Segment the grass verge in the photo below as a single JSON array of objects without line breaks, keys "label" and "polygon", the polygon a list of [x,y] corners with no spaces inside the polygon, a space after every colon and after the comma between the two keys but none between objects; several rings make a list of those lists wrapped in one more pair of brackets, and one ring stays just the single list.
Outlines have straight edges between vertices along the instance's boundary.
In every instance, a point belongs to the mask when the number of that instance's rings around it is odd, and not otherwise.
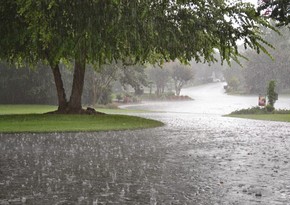
[{"label": "grass verge", "polygon": [[249,119],[262,120],[273,121],[290,122],[290,114],[230,114],[225,116],[231,117],[242,118]]},{"label": "grass verge", "polygon": [[276,109],[278,110],[273,109],[272,111],[268,111],[267,106],[266,108],[262,108],[258,106],[254,107],[253,107],[245,109],[237,110],[225,116],[232,117],[249,119],[262,120],[273,121],[290,122],[290,110],[282,109]]},{"label": "grass verge", "polygon": [[[57,109],[57,106],[49,105],[6,105],[2,104],[1,106],[0,104],[0,115],[15,114],[40,114],[53,111]],[[136,110],[122,109],[116,108],[112,108],[98,107],[94,109],[98,110],[96,111],[102,112],[108,114],[121,114],[140,113],[151,112],[153,111]]]},{"label": "grass verge", "polygon": [[[127,130],[149,128],[157,127],[163,125],[163,123],[158,121],[143,118],[134,116],[113,114],[103,115],[55,115],[41,114],[43,113],[55,110],[56,106],[30,105],[0,105],[0,133],[8,133],[31,132],[68,132],[91,131],[99,131],[122,130]],[[110,112],[116,112],[120,109],[113,109],[115,110]],[[106,111],[103,108],[97,111]]]},{"label": "grass verge", "polygon": [[53,111],[57,109],[57,106],[47,105],[8,105],[4,104],[6,105],[0,105],[0,115],[15,114],[40,114]]}]

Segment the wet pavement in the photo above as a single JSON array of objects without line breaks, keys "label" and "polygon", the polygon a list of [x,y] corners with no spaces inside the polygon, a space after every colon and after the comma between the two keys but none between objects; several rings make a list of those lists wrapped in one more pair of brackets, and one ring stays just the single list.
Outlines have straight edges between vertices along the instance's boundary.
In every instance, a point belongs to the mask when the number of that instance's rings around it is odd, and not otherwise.
[{"label": "wet pavement", "polygon": [[[217,103],[210,109],[204,109],[201,104],[205,103],[200,93],[195,101],[174,103],[155,103],[137,106],[138,108],[163,110],[163,112],[139,114],[141,116],[156,119],[166,123],[164,127],[143,130],[88,133],[14,134],[0,134],[0,204],[53,204],[57,205],[110,204],[176,204],[227,205],[231,204],[244,205],[259,204],[290,205],[290,123],[259,121],[224,117],[220,115],[237,106],[251,105],[252,98],[242,101],[234,97],[229,100],[223,99],[224,94],[219,93],[220,108]],[[213,92],[212,97],[217,91],[211,87],[199,87],[199,91],[210,88]],[[184,90],[192,95],[196,95],[197,90]]]}]

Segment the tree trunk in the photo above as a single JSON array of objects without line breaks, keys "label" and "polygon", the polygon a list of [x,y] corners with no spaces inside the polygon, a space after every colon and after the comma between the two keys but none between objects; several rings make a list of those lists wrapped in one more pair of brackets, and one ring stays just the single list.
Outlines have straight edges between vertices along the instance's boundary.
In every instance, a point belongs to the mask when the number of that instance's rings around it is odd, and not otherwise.
[{"label": "tree trunk", "polygon": [[61,112],[65,112],[67,108],[68,103],[67,103],[65,91],[63,84],[63,83],[59,67],[59,65],[54,65],[56,66],[50,66],[52,70],[56,87],[58,100],[58,111]]},{"label": "tree trunk", "polygon": [[85,69],[85,58],[79,57],[78,59],[76,56],[75,62],[72,90],[70,100],[68,104],[68,112],[71,113],[82,113],[82,94],[84,85]]},{"label": "tree trunk", "polygon": [[92,78],[92,105],[93,107],[96,103],[97,94],[96,91],[96,83],[95,74],[93,71]]},{"label": "tree trunk", "polygon": [[181,88],[176,88],[176,96],[180,96]]},{"label": "tree trunk", "polygon": [[179,96],[180,96],[180,93],[182,88],[184,84],[182,81],[179,81],[175,80],[175,87],[176,95]]}]

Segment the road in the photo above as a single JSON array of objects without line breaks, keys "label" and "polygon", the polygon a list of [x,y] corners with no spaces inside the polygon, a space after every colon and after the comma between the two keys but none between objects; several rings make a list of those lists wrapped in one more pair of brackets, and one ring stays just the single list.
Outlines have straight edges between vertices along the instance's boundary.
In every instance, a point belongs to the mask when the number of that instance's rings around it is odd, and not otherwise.
[{"label": "road", "polygon": [[[257,97],[238,97],[225,95],[222,90],[222,84],[212,84],[188,89],[182,92],[193,97],[194,101],[171,103],[154,103],[139,105],[133,108],[163,111],[138,115],[163,121],[167,125],[158,128],[132,131],[85,133],[18,134],[0,134],[0,204],[55,204],[59,205],[106,204],[170,204],[227,205],[231,204],[246,205],[264,204],[279,205],[290,205],[290,123],[272,122],[230,118],[221,116],[237,108],[256,106]],[[287,106],[287,97],[281,99],[281,106]]]}]

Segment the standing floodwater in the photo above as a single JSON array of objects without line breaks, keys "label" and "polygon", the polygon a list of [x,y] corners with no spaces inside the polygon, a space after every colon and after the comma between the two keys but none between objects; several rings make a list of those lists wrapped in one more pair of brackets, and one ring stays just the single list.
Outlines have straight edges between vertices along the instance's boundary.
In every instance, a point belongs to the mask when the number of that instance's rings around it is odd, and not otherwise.
[{"label": "standing floodwater", "polygon": [[[290,123],[284,123],[229,118],[220,116],[238,108],[244,108],[256,106],[257,100],[254,96],[245,98],[224,95],[222,91],[222,84],[212,84],[193,89],[187,89],[183,92],[194,97],[194,101],[174,103],[155,103],[138,107],[144,109],[167,111],[139,115],[163,121],[167,125],[159,128],[133,131],[84,133],[18,134],[0,134],[0,204],[54,204],[63,205],[72,204],[76,205],[89,204],[229,204],[290,204]],[[287,98],[281,98],[284,100],[281,106],[287,106]],[[207,102],[208,94],[212,97],[212,102]]]}]

